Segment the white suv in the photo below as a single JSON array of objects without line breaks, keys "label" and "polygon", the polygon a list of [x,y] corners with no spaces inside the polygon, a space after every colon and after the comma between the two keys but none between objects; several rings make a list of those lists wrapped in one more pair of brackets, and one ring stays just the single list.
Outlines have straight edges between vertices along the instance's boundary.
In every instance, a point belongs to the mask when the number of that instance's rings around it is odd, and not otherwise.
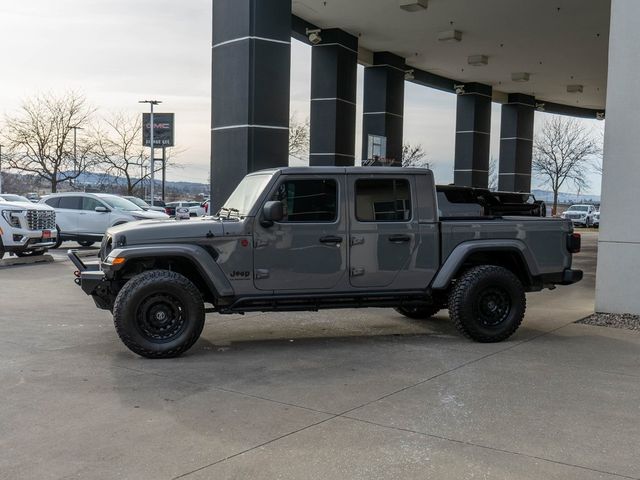
[{"label": "white suv", "polygon": [[83,246],[89,246],[101,240],[105,232],[109,227],[132,221],[152,219],[169,219],[168,215],[161,212],[144,210],[130,201],[116,195],[95,193],[61,193],[47,196],[40,200],[40,202],[53,207],[56,213],[56,227],[58,231],[58,239],[56,243],[57,248],[62,241],[71,240],[76,241]]},{"label": "white suv", "polygon": [[561,214],[561,218],[566,219],[570,219],[574,225],[578,225],[586,227],[591,227],[594,223],[594,216],[597,210],[594,205],[585,204],[571,205],[570,208]]},{"label": "white suv", "polygon": [[44,254],[48,248],[52,248],[56,242],[55,215],[54,209],[46,205],[34,204],[24,197],[11,194],[0,194],[0,259],[8,252],[14,253],[18,256],[34,256]]}]

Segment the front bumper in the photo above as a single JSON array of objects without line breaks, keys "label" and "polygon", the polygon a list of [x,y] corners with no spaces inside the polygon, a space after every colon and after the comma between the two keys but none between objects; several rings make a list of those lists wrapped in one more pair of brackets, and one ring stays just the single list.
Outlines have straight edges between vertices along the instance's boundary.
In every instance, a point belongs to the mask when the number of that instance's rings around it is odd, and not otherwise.
[{"label": "front bumper", "polygon": [[9,252],[19,252],[52,248],[56,244],[57,230],[50,230],[50,237],[43,238],[43,230],[30,230],[15,228],[11,229],[4,227],[4,234],[2,238],[4,249]]},{"label": "front bumper", "polygon": [[84,263],[78,256],[75,250],[68,250],[67,254],[70,259],[77,269],[74,273],[76,277],[74,282],[88,295],[92,296],[95,303],[98,308],[108,310],[112,309],[115,298],[110,289],[110,284],[107,280],[104,273],[97,262],[91,263]]}]

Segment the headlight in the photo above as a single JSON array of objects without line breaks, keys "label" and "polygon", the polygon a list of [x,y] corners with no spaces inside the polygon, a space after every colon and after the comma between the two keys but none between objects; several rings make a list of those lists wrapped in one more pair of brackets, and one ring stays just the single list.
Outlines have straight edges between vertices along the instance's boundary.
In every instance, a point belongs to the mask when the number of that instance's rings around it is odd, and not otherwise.
[{"label": "headlight", "polygon": [[2,215],[9,224],[10,225],[17,228],[20,228],[20,216],[24,216],[27,212],[24,210],[3,210]]}]

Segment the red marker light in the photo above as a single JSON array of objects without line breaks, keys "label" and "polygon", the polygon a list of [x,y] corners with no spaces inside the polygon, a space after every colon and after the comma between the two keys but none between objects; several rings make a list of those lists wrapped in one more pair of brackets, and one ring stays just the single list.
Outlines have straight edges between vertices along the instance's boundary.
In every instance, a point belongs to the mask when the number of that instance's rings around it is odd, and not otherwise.
[{"label": "red marker light", "polygon": [[241,246],[246,247],[249,245],[249,241],[246,239],[241,239],[240,244],[241,242]]}]

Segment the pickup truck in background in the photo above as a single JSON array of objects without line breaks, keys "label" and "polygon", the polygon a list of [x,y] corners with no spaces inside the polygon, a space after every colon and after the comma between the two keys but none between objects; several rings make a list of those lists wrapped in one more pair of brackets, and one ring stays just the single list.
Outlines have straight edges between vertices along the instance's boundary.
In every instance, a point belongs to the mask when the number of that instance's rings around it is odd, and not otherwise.
[{"label": "pickup truck in background", "polygon": [[68,255],[77,267],[76,281],[100,308],[112,311],[116,330],[124,344],[136,354],[151,358],[174,357],[190,349],[202,332],[206,312],[226,314],[260,311],[313,311],[321,309],[364,307],[391,307],[409,318],[427,318],[448,307],[451,320],[463,335],[480,342],[499,342],[511,336],[518,329],[525,312],[525,293],[578,282],[583,272],[572,268],[572,255],[580,250],[580,240],[570,221],[529,216],[488,216],[440,218],[432,172],[426,169],[393,167],[288,167],[261,171],[246,175],[216,215],[184,223],[171,221],[131,224],[110,228],[102,241],[99,265],[85,265],[72,250]]},{"label": "pickup truck in background", "polygon": [[[591,227],[594,223],[594,217],[597,212],[596,206],[589,204],[577,204],[569,207],[566,211],[561,214],[561,218],[571,220],[574,225],[586,227]],[[599,213],[598,215],[598,226],[599,224]]]},{"label": "pickup truck in background", "polygon": [[0,259],[8,252],[21,257],[43,255],[49,248],[53,248],[56,243],[57,237],[55,210],[47,205],[35,204],[25,197],[12,194],[0,194]]}]

